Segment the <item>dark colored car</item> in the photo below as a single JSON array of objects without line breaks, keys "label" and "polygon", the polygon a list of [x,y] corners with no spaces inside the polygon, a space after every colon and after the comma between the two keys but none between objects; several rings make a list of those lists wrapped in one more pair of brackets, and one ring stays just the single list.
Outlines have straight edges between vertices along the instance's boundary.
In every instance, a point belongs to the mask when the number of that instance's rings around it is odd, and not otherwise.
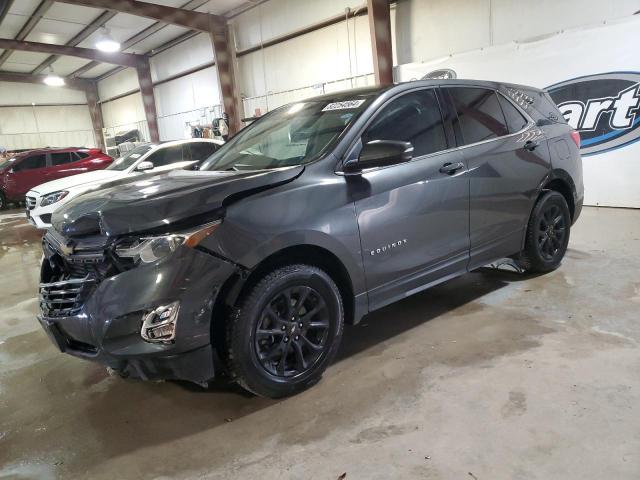
[{"label": "dark colored car", "polygon": [[34,187],[43,183],[69,176],[94,170],[103,169],[110,165],[113,159],[98,149],[90,148],[65,148],[63,149],[44,149],[32,150],[21,153],[5,161],[0,164],[0,209],[5,208],[8,202],[17,202],[24,201],[25,194]]},{"label": "dark colored car", "polygon": [[42,326],[61,351],[104,364],[123,374],[146,379],[182,379],[200,383],[210,380],[221,364],[241,386],[262,396],[277,397],[293,394],[317,382],[339,348],[344,322],[357,323],[365,314],[441,282],[509,256],[530,272],[546,272],[558,267],[567,249],[570,228],[580,214],[584,195],[578,135],[565,123],[547,93],[533,88],[482,81],[433,80],[343,92],[288,105],[270,112],[234,137],[195,172],[177,172],[84,195],[54,214],[52,227],[43,242],[45,256],[41,272]]}]

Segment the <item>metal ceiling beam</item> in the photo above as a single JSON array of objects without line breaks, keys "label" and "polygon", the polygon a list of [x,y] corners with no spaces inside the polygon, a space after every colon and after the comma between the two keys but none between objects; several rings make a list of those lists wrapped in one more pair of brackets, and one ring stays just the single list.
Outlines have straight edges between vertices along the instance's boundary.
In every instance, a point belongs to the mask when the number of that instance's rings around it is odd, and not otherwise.
[{"label": "metal ceiling beam", "polygon": [[46,53],[56,55],[62,55],[79,57],[100,62],[132,67],[136,67],[140,58],[144,56],[125,53],[112,53],[102,52],[98,50],[60,45],[48,44],[37,42],[30,42],[4,39],[0,39],[0,48],[4,49]]},{"label": "metal ceiling beam", "polygon": [[375,79],[377,85],[388,85],[393,83],[393,68],[392,45],[391,31],[390,10],[389,0],[367,0],[370,33],[371,37],[372,51]]},{"label": "metal ceiling beam", "polygon": [[206,13],[192,11],[181,8],[170,7],[136,0],[57,0],[63,3],[110,10],[143,17],[166,23],[171,24],[198,31],[209,32],[212,20],[217,19],[225,19],[222,17]]},{"label": "metal ceiling beam", "polygon": [[[29,35],[36,25],[53,4],[55,0],[42,0],[38,6],[23,26],[16,36],[14,40],[24,40]],[[10,50],[5,50],[0,57],[0,68],[7,60],[13,51]]]},{"label": "metal ceiling beam", "polygon": [[[32,83],[35,84],[43,84],[44,80],[47,77],[43,75],[36,75],[6,72],[0,72],[0,82]],[[78,90],[86,90],[87,86],[89,82],[82,79],[66,79],[65,82],[66,82],[65,87]]]},{"label": "metal ceiling beam", "polygon": [[[104,11],[88,25],[64,45],[69,46],[76,46],[102,27],[118,13],[116,12],[108,11]],[[59,57],[58,55],[51,55],[31,72],[33,74],[39,74],[54,63]]]},{"label": "metal ceiling beam", "polygon": [[[126,50],[150,36],[165,28],[168,24],[161,22],[156,22],[137,34],[131,37],[121,44],[121,50]],[[90,70],[99,65],[99,62],[91,62],[76,70],[69,75],[71,77],[78,77]],[[209,0],[191,0],[179,8],[187,10],[193,10],[207,3]],[[107,76],[112,74],[119,69],[115,69],[104,74]]]},{"label": "metal ceiling beam", "polygon": [[0,0],[0,26],[8,13],[14,1],[15,0]]}]

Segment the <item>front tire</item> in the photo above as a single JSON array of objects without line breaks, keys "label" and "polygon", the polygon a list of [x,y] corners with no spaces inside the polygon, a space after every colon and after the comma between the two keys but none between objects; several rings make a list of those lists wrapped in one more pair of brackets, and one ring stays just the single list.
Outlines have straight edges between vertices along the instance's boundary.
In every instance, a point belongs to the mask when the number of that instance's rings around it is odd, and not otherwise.
[{"label": "front tire", "polygon": [[542,195],[535,205],[528,224],[524,249],[521,255],[521,263],[527,272],[544,273],[556,269],[560,264],[567,250],[570,235],[571,217],[567,203],[563,195],[555,191],[548,191]]},{"label": "front tire", "polygon": [[343,302],[336,284],[326,272],[314,266],[299,264],[282,267],[268,274],[255,284],[227,320],[226,357],[231,376],[243,388],[263,397],[278,398],[295,394],[316,384],[336,354],[341,340],[344,322]]}]

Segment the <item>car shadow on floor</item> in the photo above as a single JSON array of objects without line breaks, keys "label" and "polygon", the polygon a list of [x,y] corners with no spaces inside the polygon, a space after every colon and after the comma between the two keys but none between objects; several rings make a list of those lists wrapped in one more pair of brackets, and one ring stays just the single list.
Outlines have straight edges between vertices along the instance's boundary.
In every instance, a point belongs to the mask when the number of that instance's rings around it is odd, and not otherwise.
[{"label": "car shadow on floor", "polygon": [[[213,382],[206,388],[183,382],[154,383],[131,380],[122,381],[113,379],[109,386],[93,396],[85,405],[87,418],[95,435],[99,437],[103,453],[111,456],[149,446],[179,439],[235,421],[287,400],[271,400],[252,396],[223,378]],[[466,308],[484,296],[509,285],[532,277],[505,272],[484,269],[447,282],[389,306],[365,317],[357,326],[347,326],[336,362],[340,362],[372,347],[457,309]],[[148,422],[148,412],[153,412],[153,417],[163,420],[158,422]]]}]

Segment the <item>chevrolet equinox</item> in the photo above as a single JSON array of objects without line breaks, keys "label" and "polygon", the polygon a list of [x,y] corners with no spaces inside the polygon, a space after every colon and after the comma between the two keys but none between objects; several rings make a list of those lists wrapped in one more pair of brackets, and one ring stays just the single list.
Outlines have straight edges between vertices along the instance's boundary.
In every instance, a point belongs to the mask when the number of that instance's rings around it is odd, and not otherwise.
[{"label": "chevrolet equinox", "polygon": [[559,266],[567,248],[570,230],[582,208],[583,190],[579,135],[566,123],[547,93],[531,87],[482,81],[428,80],[330,94],[277,108],[240,132],[202,164],[200,171],[177,171],[81,195],[53,214],[52,227],[44,237],[40,288],[41,324],[53,342],[64,352],[106,365],[121,375],[145,379],[180,379],[205,384],[221,368],[245,389],[267,398],[287,396],[314,385],[337,353],[345,323],[357,323],[365,314],[434,285],[507,257],[529,272],[548,272]]}]

